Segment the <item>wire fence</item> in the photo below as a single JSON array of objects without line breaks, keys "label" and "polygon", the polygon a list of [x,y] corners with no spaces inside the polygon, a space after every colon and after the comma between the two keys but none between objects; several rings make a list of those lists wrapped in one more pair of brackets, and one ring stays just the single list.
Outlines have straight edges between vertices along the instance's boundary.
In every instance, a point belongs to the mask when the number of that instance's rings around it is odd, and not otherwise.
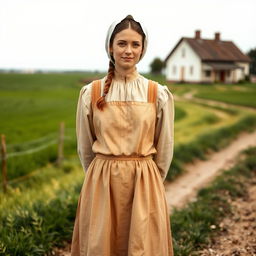
[{"label": "wire fence", "polygon": [[[50,146],[56,144],[57,146],[58,140],[59,139],[54,139],[50,141],[49,142],[34,148],[22,151],[10,153],[6,155],[6,159],[18,156],[20,156],[28,154],[32,154],[34,153],[42,150],[49,147]],[[64,140],[70,140],[72,139],[71,136],[64,136]]]},{"label": "wire fence", "polygon": [[21,143],[9,144],[6,145],[7,149],[7,151],[17,151],[17,149],[19,150],[21,148],[30,148],[35,146],[33,145],[41,144],[57,138],[58,134],[59,133],[56,132],[49,134],[45,136],[38,138],[37,139],[24,142]]},{"label": "wire fence", "polygon": [[[64,159],[64,141],[72,140],[74,138],[65,135],[65,125],[62,121],[59,126],[59,132],[57,133],[48,134],[47,136],[42,137],[35,140],[26,142],[21,144],[14,144],[6,145],[6,139],[4,134],[1,135],[1,158],[2,180],[3,190],[6,194],[7,190],[7,184],[13,183],[17,181],[21,181],[34,174],[34,172],[27,173],[21,177],[17,177],[11,180],[7,181],[7,171],[8,173],[7,163],[16,159],[20,157],[25,157],[26,155],[30,155],[42,152],[47,149],[55,145],[57,146],[56,154],[57,156],[56,164],[60,167]],[[21,150],[23,148],[26,150],[19,151],[14,151],[15,149]],[[14,152],[8,153],[6,152],[13,150]]]}]

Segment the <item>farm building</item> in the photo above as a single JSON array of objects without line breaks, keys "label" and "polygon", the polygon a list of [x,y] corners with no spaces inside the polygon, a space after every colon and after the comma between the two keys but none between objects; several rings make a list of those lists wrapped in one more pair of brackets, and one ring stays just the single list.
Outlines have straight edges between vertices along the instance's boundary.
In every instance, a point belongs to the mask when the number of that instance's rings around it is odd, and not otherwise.
[{"label": "farm building", "polygon": [[215,39],[201,39],[201,30],[196,30],[194,38],[182,37],[170,53],[165,60],[166,67],[165,72],[167,81],[172,82],[204,83],[222,82],[223,83],[235,83],[246,78],[245,76],[249,75],[249,68],[250,58],[241,52],[237,46],[231,41],[222,41],[220,38],[220,33],[215,33]]}]

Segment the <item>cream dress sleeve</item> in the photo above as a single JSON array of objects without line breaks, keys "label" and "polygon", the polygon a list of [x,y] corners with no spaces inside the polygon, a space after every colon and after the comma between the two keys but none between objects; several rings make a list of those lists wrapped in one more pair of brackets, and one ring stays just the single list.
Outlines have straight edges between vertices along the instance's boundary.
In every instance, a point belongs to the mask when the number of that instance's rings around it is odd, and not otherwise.
[{"label": "cream dress sleeve", "polygon": [[154,156],[154,160],[159,169],[161,176],[164,182],[167,175],[173,157],[174,139],[174,99],[172,94],[169,90],[167,86],[163,86],[158,84],[157,110],[156,128],[155,131],[154,142],[157,152]]},{"label": "cream dress sleeve", "polygon": [[84,171],[86,172],[89,165],[93,159],[95,155],[92,150],[92,146],[96,138],[92,120],[91,96],[91,91],[92,83],[87,85],[83,86],[80,92],[77,105],[76,122],[77,149],[78,154]]}]

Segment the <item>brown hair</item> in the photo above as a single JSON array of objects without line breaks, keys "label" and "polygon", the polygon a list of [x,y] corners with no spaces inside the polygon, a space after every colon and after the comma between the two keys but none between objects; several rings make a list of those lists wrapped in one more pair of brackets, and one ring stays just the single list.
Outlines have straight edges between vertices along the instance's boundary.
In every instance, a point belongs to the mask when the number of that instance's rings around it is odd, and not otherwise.
[{"label": "brown hair", "polygon": [[[145,34],[140,24],[134,20],[132,16],[128,14],[121,22],[117,24],[111,36],[110,41],[110,46],[112,46],[115,37],[117,33],[121,32],[121,31],[130,27],[132,29],[141,35],[142,35],[142,48],[143,46],[144,47]],[[112,82],[112,80],[114,77],[115,66],[113,63],[115,62],[113,58],[113,56],[111,56],[112,61],[109,62],[109,67],[107,77],[105,81],[104,88],[103,96],[102,96],[97,100],[96,104],[97,108],[103,111],[105,104],[106,106],[105,97],[108,92]],[[143,47],[142,49],[142,53],[143,51]]]}]

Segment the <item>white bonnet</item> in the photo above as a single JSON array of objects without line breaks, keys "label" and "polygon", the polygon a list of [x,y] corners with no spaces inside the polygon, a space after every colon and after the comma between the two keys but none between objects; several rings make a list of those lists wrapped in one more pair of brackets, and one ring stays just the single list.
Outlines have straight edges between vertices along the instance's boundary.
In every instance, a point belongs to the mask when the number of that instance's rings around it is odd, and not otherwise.
[{"label": "white bonnet", "polygon": [[[105,47],[108,57],[109,58],[111,62],[113,62],[111,58],[109,46],[110,46],[110,39],[115,28],[117,24],[121,22],[121,20],[117,20],[113,22],[109,28],[107,34],[105,43]],[[148,43],[148,34],[146,29],[144,25],[140,22],[138,22],[140,25],[145,35],[143,51],[140,59],[142,59],[146,52]],[[137,22],[136,19],[135,21]]]}]

